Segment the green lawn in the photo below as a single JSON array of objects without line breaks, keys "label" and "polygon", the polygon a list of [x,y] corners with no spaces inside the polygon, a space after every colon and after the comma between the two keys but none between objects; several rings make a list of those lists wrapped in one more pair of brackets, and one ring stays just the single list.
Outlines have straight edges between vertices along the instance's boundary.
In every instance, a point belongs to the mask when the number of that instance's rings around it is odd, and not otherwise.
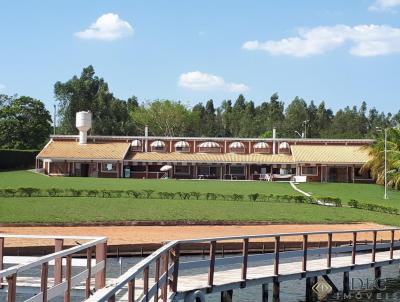
[{"label": "green lawn", "polygon": [[247,182],[235,181],[195,180],[154,180],[132,179],[83,178],[79,177],[50,177],[38,174],[28,171],[13,171],[11,172],[0,172],[0,188],[8,188],[33,187],[42,189],[53,188],[60,188],[64,189],[69,188],[79,189],[134,190],[141,190],[152,189],[156,191],[183,192],[190,192],[194,191],[203,192],[210,192],[222,194],[230,194],[234,193],[246,195],[257,192],[259,193],[285,195],[300,195],[292,189],[288,183]]},{"label": "green lawn", "polygon": [[392,190],[388,191],[389,200],[383,200],[384,192],[384,186],[373,184],[364,184],[330,183],[304,183],[297,186],[302,190],[311,193],[314,195],[338,197],[342,199],[345,203],[353,199],[357,200],[364,203],[370,203],[400,208],[400,191],[394,191]]},{"label": "green lawn", "polygon": [[[12,197],[0,199],[0,222],[6,223],[17,222],[76,222],[146,220],[214,221],[219,220],[242,221],[258,221],[304,223],[324,223],[357,222],[367,221],[400,226],[399,216],[348,208],[335,208],[303,204],[268,202],[233,201],[213,200],[173,200],[117,198],[71,197]],[[14,171],[12,172],[0,172],[0,188],[34,187],[43,189],[52,188],[135,190],[152,189],[156,191],[185,192],[193,191],[226,194],[246,194],[255,193],[290,195],[295,195],[299,194],[287,183],[247,182],[234,181],[160,180],[109,179],[101,178],[49,177],[26,171]],[[390,201],[383,201],[383,188],[378,185],[305,183],[298,186],[303,190],[318,195],[339,197],[346,202],[353,198],[364,202],[400,207],[400,192],[390,192]]]},{"label": "green lawn", "polygon": [[218,200],[214,201],[192,200],[162,200],[154,199],[146,200],[123,198],[48,198],[5,198],[0,203],[0,222],[60,222],[121,221],[145,220],[214,221],[219,220],[242,221],[261,221],[299,223],[329,223],[367,221],[400,226],[400,220],[397,216],[375,213],[361,210],[346,208],[334,208],[303,204],[295,204],[240,201],[224,201]]}]

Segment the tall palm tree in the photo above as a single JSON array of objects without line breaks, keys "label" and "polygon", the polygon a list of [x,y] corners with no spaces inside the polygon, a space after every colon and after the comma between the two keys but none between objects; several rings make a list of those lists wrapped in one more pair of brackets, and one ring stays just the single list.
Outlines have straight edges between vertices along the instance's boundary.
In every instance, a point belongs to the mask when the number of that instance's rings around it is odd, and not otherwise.
[{"label": "tall palm tree", "polygon": [[[400,129],[395,129],[391,128],[387,130],[387,168],[388,186],[396,189],[400,189]],[[382,132],[376,139],[374,143],[370,146],[368,146],[369,154],[371,158],[363,167],[363,170],[370,171],[372,176],[378,184],[384,184],[385,171],[384,170],[385,151],[384,144],[384,136]]]}]

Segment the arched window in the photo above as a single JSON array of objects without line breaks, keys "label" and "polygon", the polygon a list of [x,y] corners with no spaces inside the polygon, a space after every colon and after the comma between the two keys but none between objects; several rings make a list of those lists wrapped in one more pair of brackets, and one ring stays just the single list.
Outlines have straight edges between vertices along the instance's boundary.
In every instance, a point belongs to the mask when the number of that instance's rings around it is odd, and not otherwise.
[{"label": "arched window", "polygon": [[165,144],[164,142],[160,140],[155,140],[157,141],[153,141],[150,145],[151,149],[151,151],[161,152],[164,152],[165,150]]},{"label": "arched window", "polygon": [[190,152],[190,146],[188,142],[186,141],[179,141],[175,143],[175,151],[178,152]]},{"label": "arched window", "polygon": [[221,151],[221,147],[218,143],[214,142],[204,142],[198,145],[199,151],[200,152],[206,152],[210,153],[215,152],[219,152]]},{"label": "arched window", "polygon": [[142,151],[142,144],[140,140],[135,139],[135,141],[134,139],[131,143],[131,151]]},{"label": "arched window", "polygon": [[229,151],[233,153],[244,153],[245,151],[245,145],[241,142],[232,142],[229,146]]},{"label": "arched window", "polygon": [[257,142],[253,147],[255,153],[271,153],[271,149],[270,145],[266,142]]},{"label": "arched window", "polygon": [[279,153],[290,153],[290,147],[289,143],[285,142],[281,142],[279,145]]}]

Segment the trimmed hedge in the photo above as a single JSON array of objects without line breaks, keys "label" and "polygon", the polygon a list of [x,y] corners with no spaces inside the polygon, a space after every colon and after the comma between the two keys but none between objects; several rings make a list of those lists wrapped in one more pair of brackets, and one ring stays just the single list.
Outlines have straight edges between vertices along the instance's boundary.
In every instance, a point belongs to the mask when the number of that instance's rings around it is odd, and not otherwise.
[{"label": "trimmed hedge", "polygon": [[359,202],[358,200],[351,199],[348,203],[350,207],[360,209],[377,212],[390,214],[399,215],[400,215],[400,210],[397,208],[390,207],[373,204]]},{"label": "trimmed hedge", "polygon": [[22,169],[20,168],[26,169],[35,167],[35,161],[36,157],[40,150],[20,150],[4,149],[0,149],[0,170],[7,170]]},{"label": "trimmed hedge", "polygon": [[234,194],[219,194],[212,192],[208,192],[204,193],[200,192],[169,192],[149,190],[136,191],[134,190],[97,190],[91,189],[87,190],[70,188],[66,189],[51,188],[43,190],[35,188],[25,187],[14,189],[0,189],[0,196],[12,198],[13,197],[87,197],[110,198],[118,198],[125,197],[136,198],[153,199],[157,198],[162,199],[201,200],[199,199],[212,200],[220,200],[243,201],[247,200],[251,202],[275,202],[298,203],[318,204],[313,198],[303,196],[281,195],[255,193],[246,195],[232,193]]}]

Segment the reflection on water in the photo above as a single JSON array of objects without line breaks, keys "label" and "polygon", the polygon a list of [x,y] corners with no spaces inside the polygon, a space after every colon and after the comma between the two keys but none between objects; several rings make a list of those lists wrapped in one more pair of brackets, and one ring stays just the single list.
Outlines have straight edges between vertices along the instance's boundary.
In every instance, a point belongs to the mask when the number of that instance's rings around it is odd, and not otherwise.
[{"label": "reflection on water", "polygon": [[[381,301],[396,302],[400,301],[400,290],[399,265],[390,265],[382,268],[382,279],[386,281],[380,286],[385,290],[380,291],[368,290],[356,291],[352,291],[349,297],[344,298],[342,294],[335,295],[327,300],[328,302],[345,301],[351,302],[358,301],[374,302]],[[295,302],[304,301],[305,291],[305,280],[298,280],[294,281],[281,282],[281,301],[286,302]],[[108,258],[107,267],[107,277],[117,277],[142,259],[135,257],[122,258],[121,264],[116,258]],[[234,301],[252,302],[261,301],[261,286],[256,286],[243,289],[234,290]],[[353,282],[354,288],[358,289],[367,285],[372,288],[374,272],[372,268],[371,269],[356,271],[350,273],[350,278]],[[330,277],[339,289],[342,290],[342,274],[331,274]],[[206,301],[215,302],[220,300],[220,294],[217,293],[206,296]],[[29,271],[26,275],[35,276],[39,276],[41,272],[37,269]],[[193,261],[202,257],[181,257],[181,261]],[[22,301],[32,296],[19,294],[16,301]],[[7,300],[3,292],[0,296],[0,301]],[[81,301],[82,298],[75,296],[71,301]],[[61,297],[51,301],[60,302],[64,300]],[[206,269],[200,269],[195,272],[206,272]],[[270,286],[270,302],[272,295]],[[50,270],[49,276],[53,276]]]}]

